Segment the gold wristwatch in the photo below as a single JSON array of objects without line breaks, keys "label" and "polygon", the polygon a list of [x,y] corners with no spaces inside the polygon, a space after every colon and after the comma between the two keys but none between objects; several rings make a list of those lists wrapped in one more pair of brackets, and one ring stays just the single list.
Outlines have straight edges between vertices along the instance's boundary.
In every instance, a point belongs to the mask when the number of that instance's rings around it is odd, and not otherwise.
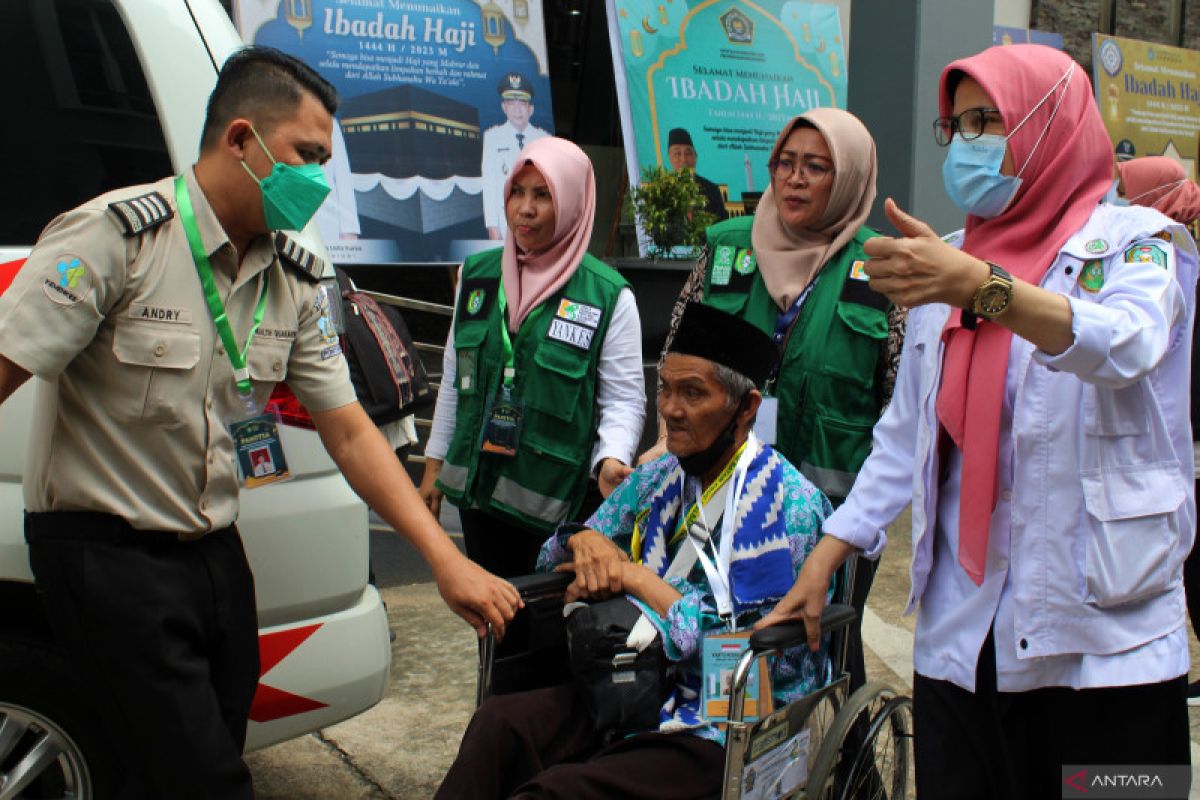
[{"label": "gold wristwatch", "polygon": [[1003,313],[1008,307],[1011,301],[1014,283],[1011,275],[997,264],[986,262],[990,268],[991,274],[975,292],[972,299],[970,310],[976,314],[986,319],[993,319]]}]

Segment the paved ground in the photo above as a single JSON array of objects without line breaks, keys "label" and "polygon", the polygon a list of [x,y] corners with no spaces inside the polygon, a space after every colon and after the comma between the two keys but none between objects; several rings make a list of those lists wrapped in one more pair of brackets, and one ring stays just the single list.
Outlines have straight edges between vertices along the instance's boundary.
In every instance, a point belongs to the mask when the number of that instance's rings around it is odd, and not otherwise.
[{"label": "paved ground", "polygon": [[[418,800],[430,797],[452,759],[472,709],[475,685],[476,644],[473,632],[446,609],[432,584],[422,583],[382,589],[395,637],[390,687],[384,700],[375,708],[347,722],[248,756],[259,800]],[[868,676],[907,689],[911,681],[912,633],[916,618],[900,616],[907,596],[908,521],[905,517],[893,527],[891,545],[875,581],[864,622]],[[1200,709],[1192,709],[1193,763],[1200,762]],[[1200,645],[1192,639],[1192,663],[1200,665]],[[409,566],[402,573],[420,575]],[[452,529],[453,517],[442,520]],[[1191,795],[1200,799],[1200,786]]]}]

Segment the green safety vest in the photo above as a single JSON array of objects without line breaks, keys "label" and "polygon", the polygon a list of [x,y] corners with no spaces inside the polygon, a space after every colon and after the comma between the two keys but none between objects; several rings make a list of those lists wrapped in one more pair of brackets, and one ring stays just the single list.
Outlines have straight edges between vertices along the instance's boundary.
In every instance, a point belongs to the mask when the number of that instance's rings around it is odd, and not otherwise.
[{"label": "green safety vest", "polygon": [[[836,504],[846,497],[870,449],[872,430],[882,411],[881,387],[877,385],[881,346],[888,334],[888,300],[868,287],[862,267],[866,260],[862,244],[878,234],[864,226],[819,272],[814,286],[797,319],[781,363],[773,393],[779,400],[776,448]],[[741,317],[772,336],[775,332],[779,308],[768,293],[754,256],[751,241],[752,217],[740,217],[710,227],[704,293],[706,303]]]},{"label": "green safety vest", "polygon": [[471,256],[464,263],[455,322],[457,406],[455,430],[437,484],[451,502],[463,508],[479,508],[508,517],[545,532],[578,513],[586,488],[597,427],[596,393],[599,357],[619,292],[629,283],[612,269],[588,254],[563,288],[544,303],[540,311],[531,313],[512,337],[515,372],[514,394],[524,402],[523,423],[515,456],[504,456],[481,452],[485,405],[495,396],[502,381],[504,354],[500,325],[505,324],[496,301],[501,275],[501,248]]}]

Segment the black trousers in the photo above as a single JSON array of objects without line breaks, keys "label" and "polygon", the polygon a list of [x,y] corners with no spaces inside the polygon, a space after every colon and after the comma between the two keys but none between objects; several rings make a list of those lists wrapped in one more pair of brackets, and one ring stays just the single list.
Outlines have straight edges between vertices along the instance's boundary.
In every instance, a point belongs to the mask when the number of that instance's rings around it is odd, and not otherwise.
[{"label": "black trousers", "polygon": [[[500,577],[511,578],[534,573],[539,551],[549,534],[508,518],[477,509],[459,509],[468,558]],[[577,520],[585,521],[599,506],[602,501],[596,481],[590,481]]]},{"label": "black trousers", "polygon": [[524,800],[698,800],[719,795],[724,765],[723,747],[685,732],[669,734],[644,733],[603,746],[591,729],[586,712],[571,686],[559,686],[527,692],[490,697],[479,707],[468,726],[457,757],[435,796],[444,800],[498,800],[503,797]]},{"label": "black trousers", "polygon": [[185,543],[170,533],[135,531],[120,518],[98,513],[27,513],[24,527],[36,584],[55,636],[77,668],[85,693],[102,716],[110,742],[126,768],[126,781],[118,797],[228,800],[253,797],[251,777],[241,757],[249,710],[260,677],[254,583],[238,532],[231,527]]},{"label": "black trousers", "polygon": [[922,800],[1055,800],[1062,797],[1062,765],[1190,764],[1189,720],[1185,701],[1186,675],[1162,683],[1080,690],[1058,687],[1013,693],[996,691],[994,642],[990,633],[980,653],[974,694],[948,682],[915,675],[913,689],[916,796]]}]

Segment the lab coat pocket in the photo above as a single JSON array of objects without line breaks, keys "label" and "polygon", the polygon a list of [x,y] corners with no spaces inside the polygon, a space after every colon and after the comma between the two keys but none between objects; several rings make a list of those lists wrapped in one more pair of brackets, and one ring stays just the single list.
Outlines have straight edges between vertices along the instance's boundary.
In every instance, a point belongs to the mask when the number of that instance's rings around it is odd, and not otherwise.
[{"label": "lab coat pocket", "polygon": [[201,402],[188,390],[191,379],[190,371],[198,364],[200,353],[200,334],[190,330],[176,330],[166,326],[125,322],[115,328],[113,342],[113,355],[124,367],[121,375],[112,382],[114,390],[111,394],[112,410],[115,417],[130,422],[153,422],[169,429],[182,424],[184,416],[183,402]]},{"label": "lab coat pocket", "polygon": [[1137,602],[1157,595],[1169,588],[1172,580],[1172,558],[1180,534],[1176,512],[1187,494],[1177,463],[1124,465],[1117,469],[1085,471],[1081,477],[1088,528],[1086,532],[1084,573],[1087,603],[1103,608]]}]

